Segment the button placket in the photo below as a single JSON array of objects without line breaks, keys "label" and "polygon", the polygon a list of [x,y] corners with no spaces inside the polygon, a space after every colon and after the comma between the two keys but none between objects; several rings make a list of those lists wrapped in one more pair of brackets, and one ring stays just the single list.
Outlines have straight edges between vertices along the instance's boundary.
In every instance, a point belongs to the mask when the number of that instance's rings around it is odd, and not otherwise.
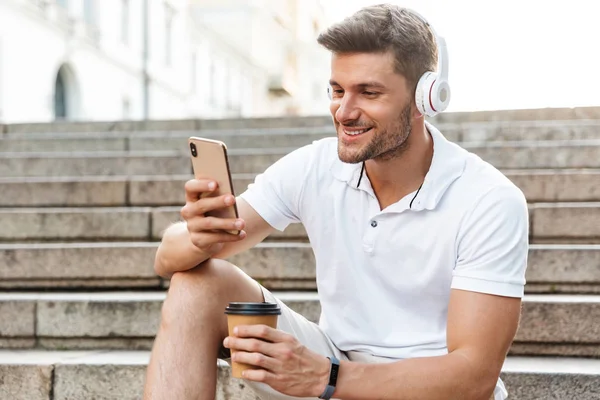
[{"label": "button placket", "polygon": [[366,229],[364,234],[363,241],[363,250],[368,253],[373,253],[376,239],[379,234],[378,234],[380,222],[377,218],[378,214],[365,221],[370,225]]}]

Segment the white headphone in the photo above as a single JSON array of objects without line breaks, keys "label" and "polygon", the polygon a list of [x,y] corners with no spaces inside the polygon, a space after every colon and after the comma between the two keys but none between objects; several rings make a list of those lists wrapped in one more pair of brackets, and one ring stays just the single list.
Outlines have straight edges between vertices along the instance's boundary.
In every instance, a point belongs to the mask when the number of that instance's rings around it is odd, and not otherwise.
[{"label": "white headphone", "polygon": [[430,28],[435,38],[438,48],[438,65],[437,72],[427,71],[422,75],[417,84],[415,94],[415,99],[418,110],[423,114],[432,117],[446,110],[450,101],[451,95],[450,87],[448,81],[448,55],[446,43],[444,38],[438,35],[429,22],[419,14],[412,10],[407,10],[420,19]]},{"label": "white headphone", "polygon": [[[446,43],[444,38],[438,35],[428,21],[415,11],[403,8],[421,20],[426,25],[430,28],[435,38],[438,49],[438,65],[437,72],[427,71],[421,76],[416,86],[415,97],[416,106],[420,113],[432,117],[446,110],[450,101],[451,95],[450,87],[448,81],[448,55]],[[332,98],[331,87],[328,86],[327,91],[330,101]]]}]

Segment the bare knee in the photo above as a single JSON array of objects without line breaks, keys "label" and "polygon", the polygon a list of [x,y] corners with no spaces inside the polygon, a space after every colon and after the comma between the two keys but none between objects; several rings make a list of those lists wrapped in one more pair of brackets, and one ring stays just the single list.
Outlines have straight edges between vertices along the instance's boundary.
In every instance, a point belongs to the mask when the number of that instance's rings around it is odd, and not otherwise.
[{"label": "bare knee", "polygon": [[167,296],[162,308],[162,322],[167,324],[177,321],[188,320],[182,317],[182,313],[195,315],[206,318],[211,317],[225,319],[224,310],[227,304],[232,301],[263,301],[262,293],[258,284],[235,265],[223,260],[211,259],[188,271],[178,272],[172,276]]}]

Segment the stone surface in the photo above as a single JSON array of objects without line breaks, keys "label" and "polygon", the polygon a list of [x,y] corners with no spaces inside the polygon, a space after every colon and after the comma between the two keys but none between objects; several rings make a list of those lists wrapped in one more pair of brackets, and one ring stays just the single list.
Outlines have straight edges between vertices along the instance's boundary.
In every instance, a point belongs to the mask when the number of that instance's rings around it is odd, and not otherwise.
[{"label": "stone surface", "polygon": [[134,279],[126,278],[104,279],[95,278],[93,279],[70,279],[66,278],[54,279],[22,279],[4,280],[0,281],[0,289],[17,290],[31,290],[35,289],[44,290],[54,290],[63,289],[75,290],[88,289],[92,290],[103,289],[159,289],[164,288],[163,279],[158,278]]},{"label": "stone surface", "polygon": [[54,133],[71,132],[121,132],[144,131],[188,130],[197,130],[200,123],[196,120],[170,120],[166,121],[154,120],[140,120],[138,121],[74,122],[31,123],[15,124],[6,125],[5,130],[6,133],[43,133],[50,135]]},{"label": "stone surface", "polygon": [[48,240],[123,239],[137,240],[148,239],[150,223],[150,209],[139,208],[28,208],[26,209],[0,209],[0,241],[33,240]]},{"label": "stone surface", "polygon": [[36,346],[36,338],[32,336],[28,338],[6,338],[0,337],[0,349],[30,349]]},{"label": "stone surface", "polygon": [[141,206],[178,206],[183,207],[185,204],[185,183],[189,180],[193,178],[191,174],[189,175],[165,176],[148,176],[132,177],[129,186],[129,200],[132,205]]},{"label": "stone surface", "polygon": [[[173,175],[107,176],[11,178],[0,178],[0,189],[4,194],[0,200],[0,206],[11,207],[36,206],[72,206],[175,206],[184,204],[184,183],[193,177],[190,173]],[[525,193],[528,202],[588,202],[600,200],[600,172],[596,170],[508,170],[503,172]],[[234,193],[241,194],[254,180],[256,174],[236,174],[232,177],[234,185]]]},{"label": "stone surface", "polygon": [[0,198],[0,207],[33,207],[37,206],[52,207],[104,206],[125,206],[127,202],[127,180],[123,178],[111,179],[107,177],[97,178],[92,177],[80,178],[48,178],[0,178],[0,190],[3,194]]},{"label": "stone surface", "polygon": [[304,117],[290,116],[285,117],[263,118],[218,119],[208,120],[200,120],[198,128],[202,130],[219,129],[246,129],[269,128],[302,127],[311,127],[332,126],[332,118],[329,116]]},{"label": "stone surface", "polygon": [[[97,132],[120,131],[126,132],[137,131],[162,131],[177,130],[220,129],[273,128],[309,126],[331,126],[331,116],[325,115],[314,117],[294,117],[258,118],[203,120],[133,121],[81,122],[63,122],[12,124],[4,125],[4,133],[24,133],[37,132],[49,134],[59,132]],[[434,123],[463,123],[489,121],[508,121],[573,120],[600,119],[600,107],[576,107],[572,108],[552,108],[484,111],[472,112],[452,112],[444,113],[428,119]]]},{"label": "stone surface", "polygon": [[[158,288],[161,280],[154,273],[153,268],[157,242],[118,242],[114,243],[76,243],[0,244],[0,288],[116,287],[139,287]],[[600,293],[600,245],[531,245],[528,260],[526,293]],[[271,241],[263,243],[229,260],[270,289],[316,289],[314,252],[308,243]]]},{"label": "stone surface", "polygon": [[153,209],[152,214],[152,240],[158,240],[162,239],[163,234],[166,229],[174,223],[182,221],[181,214],[180,216],[181,205],[176,207],[161,207]]},{"label": "stone surface", "polygon": [[[180,214],[181,206],[175,207],[159,207],[152,210],[152,238],[155,240],[160,240],[165,230],[173,223],[182,221]],[[301,224],[290,224],[284,232],[277,231],[270,235],[267,240],[283,240],[306,241],[306,232]]]},{"label": "stone surface", "polygon": [[239,152],[234,149],[229,151],[229,163],[232,174],[245,173],[258,173],[262,172],[291,151],[293,150],[292,148],[286,149],[282,148],[280,149],[276,149],[262,150],[254,152],[250,152],[247,150],[239,151]]},{"label": "stone surface", "polygon": [[[149,358],[149,351],[113,351],[84,354],[80,352],[51,352],[30,351],[26,352],[0,352],[0,369],[2,376],[8,378],[9,385],[0,385],[0,395],[8,388],[14,388],[10,394],[18,396],[30,388],[29,392],[39,396],[9,397],[0,397],[32,400],[49,399],[52,365],[54,365],[54,374],[53,399],[69,400],[74,399],[139,399],[143,390],[146,368]],[[583,400],[598,399],[600,394],[600,360],[585,360],[570,358],[563,359],[526,357],[508,357],[503,367],[501,376],[507,387],[510,399],[527,400],[553,399],[560,400],[572,399]],[[258,400],[250,388],[241,380],[231,378],[229,365],[221,361],[215,367],[217,371],[217,387],[216,400]],[[16,356],[26,360],[26,366],[14,365],[8,360]],[[43,369],[40,374],[36,375],[38,369]],[[44,393],[39,388],[47,388]]]},{"label": "stone surface", "polygon": [[527,109],[503,110],[456,112],[443,113],[431,118],[427,118],[427,120],[437,123],[443,122],[460,123],[490,121],[528,121],[551,120],[559,121],[564,120],[571,120],[600,119],[600,107],[593,107],[553,108]]},{"label": "stone surface", "polygon": [[596,375],[564,374],[541,374],[535,373],[502,373],[501,376],[506,385],[510,400],[564,400],[568,399],[579,400],[596,400],[600,398],[600,376]]},{"label": "stone surface", "polygon": [[44,337],[102,337],[106,338],[117,337],[151,337],[155,335],[158,329],[162,301],[154,299],[146,300],[135,298],[128,301],[126,297],[116,298],[109,300],[95,300],[93,294],[88,301],[75,299],[71,301],[65,299],[61,301],[39,299],[37,307],[37,335]]},{"label": "stone surface", "polygon": [[288,244],[284,243],[280,244],[276,243],[272,243],[267,245],[253,248],[246,252],[231,257],[228,261],[238,266],[248,274],[257,280],[272,279],[313,280],[316,278],[315,269],[315,261],[312,249],[309,244],[300,243],[296,244],[292,247]]},{"label": "stone surface", "polygon": [[0,280],[31,279],[51,279],[55,280],[68,279],[152,279],[156,278],[153,268],[157,243],[60,243],[58,244],[0,244]]},{"label": "stone surface", "polygon": [[587,239],[600,238],[600,203],[547,203],[543,204],[536,204],[533,208],[532,231],[532,236],[539,238],[585,238]]},{"label": "stone surface", "polygon": [[52,375],[53,367],[50,365],[20,365],[0,364],[0,399],[13,400],[53,400],[50,395],[51,391]]},{"label": "stone surface", "polygon": [[528,283],[526,287],[526,293],[536,294],[600,294],[600,286],[592,284],[570,284],[556,283],[548,284]]},{"label": "stone surface", "polygon": [[[116,339],[149,339],[154,337],[158,328],[161,306],[165,296],[165,292],[131,293],[116,293],[79,294],[27,294],[9,293],[1,295],[0,304],[19,302],[35,304],[36,316],[36,337],[44,339],[51,343],[53,339],[63,340],[67,343],[84,339],[83,343],[91,346],[97,338],[97,344],[107,344]],[[600,328],[597,323],[600,318],[600,296],[538,295],[525,295],[521,322],[514,343],[558,345],[569,347],[584,344],[578,354],[595,355],[600,344]],[[291,308],[313,322],[317,322],[321,311],[316,292],[281,292],[275,291],[274,294]],[[9,320],[10,316],[0,314],[1,320]],[[77,348],[86,348],[85,344]],[[3,306],[0,311],[7,310]],[[586,349],[593,353],[586,353]]]},{"label": "stone surface", "polygon": [[544,170],[528,171],[524,170],[518,171],[505,171],[505,175],[523,191],[526,197],[529,202],[581,202],[598,201],[600,198],[600,171],[596,170]]},{"label": "stone surface", "polygon": [[[188,156],[175,151],[154,152],[105,152],[75,153],[0,153],[0,176],[11,177],[56,176],[112,176],[116,175],[181,174],[191,173],[191,164]],[[498,168],[526,169],[543,168],[600,168],[600,141],[575,142],[564,141],[542,142],[477,146],[465,147]],[[263,171],[286,154],[292,151],[296,147],[265,149],[230,149],[229,154],[231,173],[258,173]]]},{"label": "stone surface", "polygon": [[219,361],[217,371],[217,384],[215,400],[265,400],[259,398],[244,380],[231,377],[231,369],[229,365],[222,361]]},{"label": "stone surface", "polygon": [[528,284],[532,283],[583,284],[595,284],[600,285],[600,246],[596,245],[530,245],[526,278]]},{"label": "stone surface", "polygon": [[191,164],[188,157],[184,157],[173,152],[134,153],[130,152],[99,152],[81,153],[0,153],[0,176],[7,177],[66,176],[104,176],[127,175],[145,175],[149,173],[166,174],[182,174],[191,172]]},{"label": "stone surface", "polygon": [[515,338],[516,342],[585,343],[600,344],[600,336],[600,296],[573,296],[567,295],[553,296],[529,295],[523,305],[523,310],[519,329]]},{"label": "stone surface", "polygon": [[[52,338],[41,337],[36,340],[36,348],[52,350],[87,350],[100,349],[123,350],[131,351],[132,350],[151,350],[154,343],[154,337],[137,338],[123,337],[104,338],[76,337],[61,338],[51,337]],[[1,348],[16,348],[16,346],[8,347],[4,346]]]},{"label": "stone surface", "polygon": [[207,134],[200,132],[192,132],[183,134],[179,133],[176,135],[165,135],[161,137],[153,137],[137,135],[129,137],[129,149],[136,151],[172,150],[181,152],[183,154],[189,154],[188,139],[189,136],[195,136],[223,141],[229,149],[264,148],[282,147],[284,148],[299,147],[310,144],[314,141],[327,137],[335,136],[335,132],[331,129],[323,129],[313,133],[305,133],[275,134],[268,132],[250,134],[246,134],[243,131],[238,134],[228,134],[228,132],[220,134],[211,132]]},{"label": "stone surface", "polygon": [[474,122],[438,124],[438,127],[446,137],[453,136],[457,141],[466,142],[484,143],[494,141],[520,141],[567,140],[577,140],[600,139],[600,120],[593,120],[584,119],[580,120],[570,120],[560,121],[552,120],[518,121]]},{"label": "stone surface", "polygon": [[510,168],[514,169],[569,168],[600,168],[600,140],[590,140],[588,141],[570,141],[514,142],[509,143],[497,142],[492,144],[478,145],[463,145],[466,149],[476,154],[497,168],[504,169]]},{"label": "stone surface", "polygon": [[565,344],[533,343],[513,343],[509,352],[510,355],[526,356],[547,356],[570,357],[592,357],[597,359],[600,358],[600,344],[587,344],[583,343]]},{"label": "stone surface", "polygon": [[34,139],[15,137],[5,137],[0,140],[0,152],[56,152],[99,151],[127,151],[126,138],[76,137],[66,139],[49,136],[45,138]]},{"label": "stone surface", "polygon": [[138,400],[142,398],[146,369],[145,365],[99,365],[69,364],[55,366],[54,400],[90,399],[101,400]]},{"label": "stone surface", "polygon": [[0,337],[21,337],[26,338],[35,336],[35,310],[36,304],[29,301],[20,301],[4,301],[0,302],[0,322]]}]

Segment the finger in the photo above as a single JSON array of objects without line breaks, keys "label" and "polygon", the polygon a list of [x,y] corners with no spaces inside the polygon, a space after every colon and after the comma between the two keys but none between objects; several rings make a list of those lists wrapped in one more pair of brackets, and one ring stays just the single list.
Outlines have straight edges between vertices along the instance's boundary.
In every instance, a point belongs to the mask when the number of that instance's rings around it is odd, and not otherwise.
[{"label": "finger", "polygon": [[210,197],[205,197],[196,201],[192,203],[192,209],[195,214],[199,215],[204,214],[209,211],[220,209],[231,206],[235,204],[236,200],[234,196],[230,194],[220,195],[222,196]]},{"label": "finger", "polygon": [[227,337],[223,343],[224,347],[229,348],[236,351],[240,351],[250,353],[258,353],[263,354],[269,357],[277,358],[277,345],[275,344],[257,339],[251,338]]},{"label": "finger", "polygon": [[247,380],[269,384],[269,382],[274,382],[277,376],[273,373],[267,370],[263,369],[250,369],[242,371],[242,377]]},{"label": "finger", "polygon": [[215,191],[218,185],[216,181],[207,179],[193,179],[186,182],[184,187],[186,194],[186,202],[193,202],[197,201],[200,195],[205,192],[210,192]]},{"label": "finger", "polygon": [[275,329],[269,326],[261,324],[254,325],[239,325],[235,327],[233,332],[235,336],[240,337],[248,337],[259,338],[270,342],[275,343],[283,342],[291,340],[293,336],[287,333],[280,330]]},{"label": "finger", "polygon": [[231,195],[223,195],[221,196],[204,198],[186,202],[185,206],[183,206],[179,214],[186,220],[199,216],[203,216],[207,212],[233,205],[235,202],[235,197]]},{"label": "finger", "polygon": [[225,232],[195,232],[190,234],[190,239],[195,246],[201,248],[207,247],[215,244],[220,243],[233,242],[245,239],[247,235],[245,231],[241,231],[238,235],[232,234]]},{"label": "finger", "polygon": [[244,220],[240,219],[227,219],[215,217],[201,217],[199,218],[194,218],[187,221],[189,230],[195,232],[211,231],[220,230],[242,230],[245,226]]},{"label": "finger", "polygon": [[255,366],[269,371],[276,372],[281,369],[281,361],[275,359],[261,353],[252,353],[240,351],[232,354],[232,361],[236,362]]}]

